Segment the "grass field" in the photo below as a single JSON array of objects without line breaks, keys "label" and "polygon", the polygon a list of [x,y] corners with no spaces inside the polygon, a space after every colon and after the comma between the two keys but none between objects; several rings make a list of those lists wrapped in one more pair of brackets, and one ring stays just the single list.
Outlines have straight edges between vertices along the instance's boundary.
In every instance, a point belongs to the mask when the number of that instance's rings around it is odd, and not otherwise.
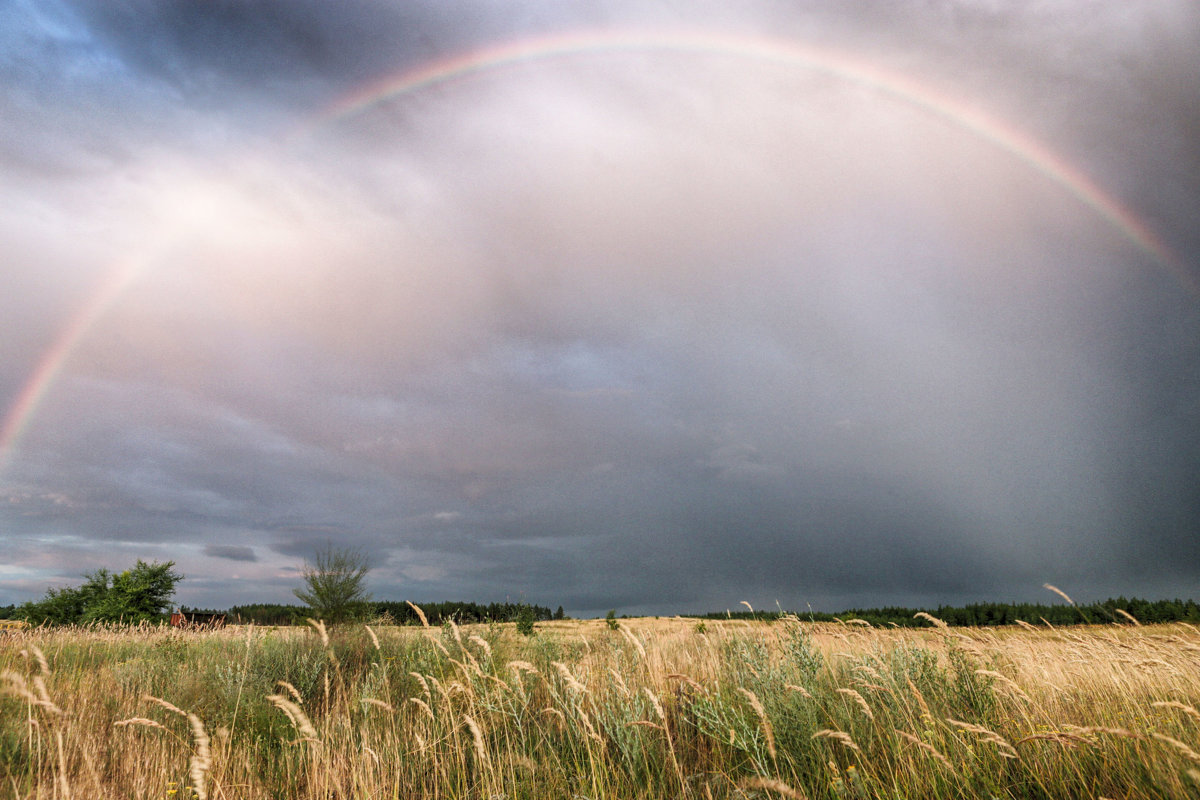
[{"label": "grass field", "polygon": [[430,628],[347,627],[334,630],[239,628],[183,633],[162,628],[0,631],[0,798],[506,798],[1073,798],[1185,798],[1200,794],[1200,631],[1190,625],[974,629],[879,630],[860,625],[814,624],[787,618],[774,623],[667,619],[624,620],[615,632],[601,620],[539,623],[534,637],[519,636],[511,625]]}]

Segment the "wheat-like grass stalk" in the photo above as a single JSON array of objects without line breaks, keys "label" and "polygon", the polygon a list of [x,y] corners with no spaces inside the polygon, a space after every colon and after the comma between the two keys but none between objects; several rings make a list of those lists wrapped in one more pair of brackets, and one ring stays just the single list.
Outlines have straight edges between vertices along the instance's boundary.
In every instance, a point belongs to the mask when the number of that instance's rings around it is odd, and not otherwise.
[{"label": "wheat-like grass stalk", "polygon": [[[437,692],[448,710],[452,710],[453,706],[449,692],[438,679],[431,675],[427,678],[429,682]],[[430,705],[434,704],[431,698]]]},{"label": "wheat-like grass stalk", "polygon": [[514,660],[508,662],[508,667],[515,672],[525,672],[533,674],[540,674],[538,669],[528,661]]},{"label": "wheat-like grass stalk", "polygon": [[585,730],[588,736],[600,744],[602,750],[605,748],[605,741],[597,732],[590,719],[589,715],[581,708],[576,708],[577,715]]},{"label": "wheat-like grass stalk", "polygon": [[414,698],[408,698],[408,702],[415,704],[425,712],[431,720],[435,720],[436,716],[433,711],[430,705],[420,698],[412,697]]},{"label": "wheat-like grass stalk", "polygon": [[190,713],[187,716],[191,729],[194,742],[194,752],[189,761],[189,774],[193,790],[198,800],[207,800],[208,795],[205,777],[211,766],[210,738],[201,719],[197,715]]},{"label": "wheat-like grass stalk", "polygon": [[414,671],[408,673],[415,678],[420,684],[428,702],[432,704],[433,701],[432,694],[429,684],[426,679],[421,673]]},{"label": "wheat-like grass stalk", "polygon": [[1080,744],[1089,744],[1087,739],[1079,735],[1061,731],[1050,731],[1042,733],[1034,734],[1024,737],[1016,741],[1015,744],[1022,744],[1033,741],[1052,741],[1064,747],[1074,747]]},{"label": "wheat-like grass stalk", "polygon": [[1024,620],[1016,619],[1015,623],[1022,628],[1031,632],[1038,632],[1040,629]]},{"label": "wheat-like grass stalk", "polygon": [[539,714],[555,717],[559,722],[560,727],[565,727],[566,723],[566,718],[563,712],[557,708],[548,706],[548,707],[542,709]]},{"label": "wheat-like grass stalk", "polygon": [[928,753],[933,757],[947,769],[953,772],[954,768],[952,764],[947,757],[931,745],[923,741],[914,735],[902,730],[894,731],[902,738]]},{"label": "wheat-like grass stalk", "polygon": [[626,727],[647,727],[659,730],[664,732],[667,730],[664,726],[649,720],[636,720],[626,723]]},{"label": "wheat-like grass stalk", "polygon": [[484,674],[483,678],[493,683],[502,691],[509,692],[513,692],[514,690],[512,686],[499,678],[491,674]]},{"label": "wheat-like grass stalk", "polygon": [[609,667],[609,671],[613,678],[614,683],[622,695],[627,698],[630,696],[630,692],[626,683],[618,670],[613,667]]},{"label": "wheat-like grass stalk", "polygon": [[1008,688],[1015,694],[1027,702],[1031,700],[1016,682],[1001,673],[995,671],[984,669],[976,669],[975,673],[983,676],[990,677],[998,681]]},{"label": "wheat-like grass stalk", "polygon": [[120,727],[132,725],[136,725],[150,727],[167,730],[165,726],[158,722],[147,718],[136,717],[126,719],[117,721],[113,723],[113,727]]},{"label": "wheat-like grass stalk", "polygon": [[663,708],[655,693],[648,687],[642,687],[644,695],[646,696],[659,719],[664,723],[666,722],[666,716]]},{"label": "wheat-like grass stalk", "polygon": [[553,661],[552,664],[559,673],[568,687],[582,694],[586,692],[586,687],[574,677],[567,666],[563,662]]},{"label": "wheat-like grass stalk", "polygon": [[324,621],[308,618],[307,620],[308,624],[314,628],[320,636],[323,647],[328,648],[329,646],[329,636]]},{"label": "wheat-like grass stalk", "polygon": [[1093,734],[1102,734],[1139,740],[1144,740],[1146,737],[1131,731],[1127,729],[1101,726],[1067,726],[1075,733],[1080,735]]},{"label": "wheat-like grass stalk", "polygon": [[[71,792],[68,776],[67,764],[63,746],[62,730],[55,730],[55,736],[59,770],[58,771],[58,779],[61,789],[61,794],[64,800],[70,800]],[[200,796],[198,800],[207,800],[206,796]]]},{"label": "wheat-like grass stalk", "polygon": [[177,707],[169,702],[160,698],[148,695],[143,695],[142,699],[156,704],[178,715],[186,717],[187,713]]},{"label": "wheat-like grass stalk", "polygon": [[1151,734],[1154,738],[1169,744],[1184,756],[1195,763],[1200,763],[1200,754],[1195,751],[1182,741],[1166,735],[1155,732]]},{"label": "wheat-like grass stalk", "polygon": [[848,688],[838,688],[836,692],[851,698],[855,701],[866,716],[873,721],[874,716],[866,700],[856,690]]},{"label": "wheat-like grass stalk", "polygon": [[1156,701],[1151,703],[1151,707],[1164,708],[1171,708],[1183,711],[1187,715],[1200,722],[1200,712],[1194,707],[1175,700],[1169,700],[1167,701]]},{"label": "wheat-like grass stalk", "polygon": [[832,739],[847,748],[861,753],[861,750],[848,733],[827,729],[817,730],[810,738],[812,739],[823,738]]},{"label": "wheat-like grass stalk", "polygon": [[476,634],[471,634],[469,638],[470,641],[478,645],[486,655],[488,660],[491,661],[492,657],[492,650],[490,644],[484,639]]},{"label": "wheat-like grass stalk", "polygon": [[40,672],[43,676],[50,676],[50,671],[48,662],[43,652],[37,645],[30,643],[28,646],[28,651],[23,649],[20,654],[28,656],[30,652],[38,665]]},{"label": "wheat-like grass stalk", "polygon": [[758,776],[752,776],[742,780],[739,785],[744,789],[757,789],[775,792],[792,800],[807,800],[806,796],[782,781],[777,779]]},{"label": "wheat-like grass stalk", "polygon": [[318,734],[310,719],[300,707],[283,696],[275,694],[269,695],[266,699],[282,711],[289,719],[295,730],[305,739],[319,742]]},{"label": "wheat-like grass stalk", "polygon": [[31,680],[36,691],[38,700],[36,704],[47,709],[52,713],[60,715],[64,713],[50,698],[45,682],[41,673],[33,676]]},{"label": "wheat-like grass stalk", "polygon": [[758,717],[766,741],[768,752],[773,761],[777,759],[776,745],[773,728],[769,720],[764,707],[755,693],[743,687],[738,687],[738,691],[745,696]]},{"label": "wheat-like grass stalk", "polygon": [[933,719],[932,714],[924,696],[920,690],[909,677],[906,683],[916,699],[921,710],[921,714],[922,718]]},{"label": "wheat-like grass stalk", "polygon": [[414,603],[410,601],[405,601],[414,611],[417,615],[421,623],[423,628],[429,628],[430,625],[422,609]]},{"label": "wheat-like grass stalk", "polygon": [[361,702],[366,705],[374,706],[393,713],[396,709],[390,704],[382,700],[374,698],[361,698]]},{"label": "wheat-like grass stalk", "polygon": [[373,630],[369,625],[363,625],[369,635],[374,647],[377,652],[381,651],[379,640],[376,634]]},{"label": "wheat-like grass stalk", "polygon": [[1140,627],[1141,623],[1130,613],[1124,610],[1116,607],[1115,612],[1129,621],[1133,623],[1133,625]]},{"label": "wheat-like grass stalk", "polygon": [[634,634],[628,630],[626,626],[621,626],[618,630],[627,640],[631,642],[641,658],[644,660],[646,656],[646,652],[644,647]]},{"label": "wheat-like grass stalk", "polygon": [[473,718],[467,715],[463,715],[464,722],[470,731],[472,735],[476,756],[482,766],[488,764],[488,757],[484,745],[482,733],[479,726]]},{"label": "wheat-like grass stalk", "polygon": [[28,689],[28,685],[23,676],[16,672],[11,670],[6,670],[0,673],[0,677],[8,681],[10,685],[5,689],[6,693],[19,697],[29,703],[37,705],[42,702]]},{"label": "wheat-like grass stalk", "polygon": [[1058,595],[1071,605],[1075,605],[1074,601],[1063,591],[1057,587],[1048,583],[1044,583],[1044,588]]},{"label": "wheat-like grass stalk", "polygon": [[946,723],[977,735],[983,742],[995,744],[999,747],[1001,756],[1014,759],[1018,757],[1013,745],[996,732],[983,726],[953,719],[946,717]]},{"label": "wheat-like grass stalk", "polygon": [[862,673],[880,682],[884,682],[887,680],[874,668],[867,664],[861,664],[853,668],[853,671]]},{"label": "wheat-like grass stalk", "polygon": [[470,655],[463,647],[463,651],[466,655],[469,661],[465,662],[452,658],[449,659],[451,663],[458,667],[466,678],[469,680],[472,672],[481,676],[483,675],[482,669],[476,661]]},{"label": "wheat-like grass stalk", "polygon": [[948,629],[948,624],[942,620],[924,611],[919,611],[914,614],[914,618],[925,619],[940,629]]},{"label": "wheat-like grass stalk", "polygon": [[295,703],[299,705],[303,705],[303,699],[296,687],[287,681],[279,680],[276,685],[286,690],[292,697]]},{"label": "wheat-like grass stalk", "polygon": [[787,683],[784,684],[784,688],[797,693],[808,699],[813,699],[813,695],[806,689],[802,686],[794,684]]},{"label": "wheat-like grass stalk", "polygon": [[685,674],[679,673],[670,673],[665,676],[669,680],[677,680],[686,684],[694,690],[700,693],[708,693],[703,685],[693,678]]}]

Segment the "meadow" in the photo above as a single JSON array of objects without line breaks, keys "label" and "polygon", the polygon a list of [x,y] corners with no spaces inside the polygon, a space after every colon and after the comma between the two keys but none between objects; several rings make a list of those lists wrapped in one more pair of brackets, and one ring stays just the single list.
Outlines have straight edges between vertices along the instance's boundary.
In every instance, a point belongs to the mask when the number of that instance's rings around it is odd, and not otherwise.
[{"label": "meadow", "polygon": [[774,622],[625,619],[615,631],[604,620],[544,622],[527,638],[509,624],[431,627],[357,626],[278,629],[248,626],[209,631],[178,631],[167,628],[66,628],[0,632],[0,798],[217,798],[505,798],[1180,798],[1200,796],[1200,630],[1189,624],[1065,627],[944,628],[932,617],[925,629],[873,628],[865,624],[812,623],[789,617]]}]

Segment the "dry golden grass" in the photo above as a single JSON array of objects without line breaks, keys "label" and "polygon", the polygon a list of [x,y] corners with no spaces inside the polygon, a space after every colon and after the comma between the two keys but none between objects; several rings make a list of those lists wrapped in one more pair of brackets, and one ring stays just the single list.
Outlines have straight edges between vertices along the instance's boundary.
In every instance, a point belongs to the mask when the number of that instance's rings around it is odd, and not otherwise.
[{"label": "dry golden grass", "polygon": [[700,634],[693,619],[631,619],[612,632],[603,620],[539,622],[535,637],[518,636],[512,626],[325,628],[231,629],[183,634],[157,628],[28,630],[8,633],[0,642],[0,796],[18,799],[84,797],[207,798],[526,797],[894,797],[898,785],[911,797],[995,796],[1184,798],[1200,792],[1200,632],[1187,624],[959,629],[939,626],[891,630],[835,623],[708,621]]}]

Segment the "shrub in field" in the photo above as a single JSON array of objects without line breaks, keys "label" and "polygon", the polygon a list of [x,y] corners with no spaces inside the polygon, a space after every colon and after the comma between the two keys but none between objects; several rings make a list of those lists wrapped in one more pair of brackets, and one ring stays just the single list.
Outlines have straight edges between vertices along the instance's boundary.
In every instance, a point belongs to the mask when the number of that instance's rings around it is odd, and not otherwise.
[{"label": "shrub in field", "polygon": [[516,630],[523,635],[528,636],[533,635],[535,628],[535,616],[532,607],[528,606],[523,606],[516,619]]},{"label": "shrub in field", "polygon": [[42,601],[27,603],[17,613],[33,624],[64,624],[121,622],[131,624],[162,620],[169,609],[176,585],[184,576],[173,571],[174,561],[146,563],[139,559],[132,568],[119,573],[112,573],[103,568],[84,576],[87,580],[81,586],[48,590]]},{"label": "shrub in field", "polygon": [[353,550],[338,550],[330,547],[317,553],[313,562],[306,562],[301,572],[306,588],[293,590],[295,595],[306,604],[315,618],[334,623],[367,618],[371,611],[369,604],[370,597],[366,590],[365,579],[371,567],[365,555]]}]

